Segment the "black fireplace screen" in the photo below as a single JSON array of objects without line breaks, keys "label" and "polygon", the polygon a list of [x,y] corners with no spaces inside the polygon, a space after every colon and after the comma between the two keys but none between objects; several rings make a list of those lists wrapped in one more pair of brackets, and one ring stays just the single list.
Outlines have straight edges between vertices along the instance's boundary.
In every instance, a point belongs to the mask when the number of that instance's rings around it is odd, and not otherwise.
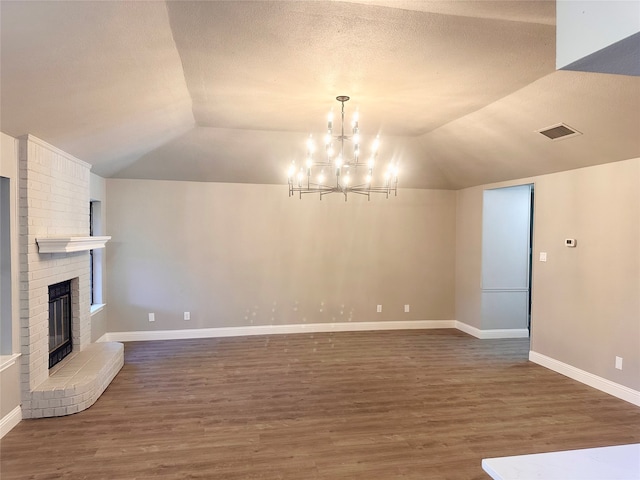
[{"label": "black fireplace screen", "polygon": [[72,351],[71,318],[72,320],[71,303],[71,281],[66,281],[49,287],[49,368],[53,367]]}]

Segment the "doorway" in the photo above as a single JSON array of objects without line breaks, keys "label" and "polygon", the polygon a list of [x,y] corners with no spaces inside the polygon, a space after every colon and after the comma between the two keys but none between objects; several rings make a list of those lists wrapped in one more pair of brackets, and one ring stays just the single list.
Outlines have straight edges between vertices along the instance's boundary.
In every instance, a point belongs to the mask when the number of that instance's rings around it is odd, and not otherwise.
[{"label": "doorway", "polygon": [[482,247],[482,330],[514,330],[515,333],[528,335],[530,329],[532,252],[533,226],[533,184],[484,190],[483,203]]}]

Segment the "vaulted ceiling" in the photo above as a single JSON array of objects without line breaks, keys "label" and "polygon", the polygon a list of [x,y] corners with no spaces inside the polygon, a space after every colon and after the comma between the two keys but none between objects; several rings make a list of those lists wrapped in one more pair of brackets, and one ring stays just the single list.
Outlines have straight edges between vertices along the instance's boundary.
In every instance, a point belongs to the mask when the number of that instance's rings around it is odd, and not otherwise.
[{"label": "vaulted ceiling", "polygon": [[[324,134],[327,111],[340,112],[336,95],[350,95],[346,116],[358,109],[364,148],[378,133],[382,140],[380,157],[400,163],[400,187],[452,189],[640,157],[640,77],[555,70],[555,1],[541,1],[365,0],[348,2],[328,1],[175,1],[55,2],[1,1],[0,130],[12,136],[32,134],[92,164],[94,172],[104,177],[285,184],[288,164],[303,159],[307,136]],[[564,122],[584,135],[552,142],[536,130]]]}]

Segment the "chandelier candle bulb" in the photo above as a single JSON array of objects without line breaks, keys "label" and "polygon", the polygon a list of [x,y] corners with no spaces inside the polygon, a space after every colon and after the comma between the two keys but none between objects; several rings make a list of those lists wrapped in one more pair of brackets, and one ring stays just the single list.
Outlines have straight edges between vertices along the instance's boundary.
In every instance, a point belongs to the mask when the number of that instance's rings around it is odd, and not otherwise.
[{"label": "chandelier candle bulb", "polygon": [[[324,137],[326,159],[318,160],[313,158],[316,148],[312,135],[308,136],[306,161],[299,169],[296,183],[293,176],[297,167],[294,161],[288,173],[289,197],[298,192],[300,199],[304,193],[318,193],[321,200],[324,195],[331,193],[342,193],[347,201],[348,193],[363,195],[369,200],[372,193],[382,193],[388,198],[391,193],[397,196],[398,172],[397,166],[393,161],[384,176],[385,182],[377,185],[373,184],[373,170],[380,144],[379,135],[376,135],[371,151],[367,153],[369,160],[365,162],[360,161],[362,139],[359,129],[359,113],[355,112],[351,126],[351,135],[345,133],[345,103],[349,100],[349,96],[339,96],[335,99],[341,103],[341,122],[339,134],[333,136],[333,111],[329,112],[327,122],[327,130]],[[325,184],[325,171],[335,173],[335,182],[328,178],[330,184]],[[349,146],[345,152],[345,141],[353,143],[353,149],[350,154]],[[337,153],[334,147],[334,140],[339,142]],[[312,174],[317,179],[318,183],[311,183]],[[306,185],[303,186],[305,170],[307,179]],[[321,170],[318,174],[316,169]]]}]

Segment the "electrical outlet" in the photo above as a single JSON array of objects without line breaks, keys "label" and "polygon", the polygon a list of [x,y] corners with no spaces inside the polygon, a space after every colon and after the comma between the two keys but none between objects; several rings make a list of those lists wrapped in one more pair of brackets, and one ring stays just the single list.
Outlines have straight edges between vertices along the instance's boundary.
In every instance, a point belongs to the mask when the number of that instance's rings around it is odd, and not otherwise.
[{"label": "electrical outlet", "polygon": [[377,313],[381,313],[382,311],[382,305],[377,305]]},{"label": "electrical outlet", "polygon": [[190,320],[190,312],[184,312],[184,320]]},{"label": "electrical outlet", "polygon": [[148,316],[149,322],[154,322],[155,320],[155,314],[153,313],[149,313]]},{"label": "electrical outlet", "polygon": [[547,260],[547,252],[540,252],[539,255],[539,261],[542,262],[546,262]]},{"label": "electrical outlet", "polygon": [[410,306],[409,304],[405,304],[404,307],[404,312],[406,313],[410,312]]},{"label": "electrical outlet", "polygon": [[621,357],[616,356],[615,359],[615,368],[621,370],[622,370],[623,358]]}]

